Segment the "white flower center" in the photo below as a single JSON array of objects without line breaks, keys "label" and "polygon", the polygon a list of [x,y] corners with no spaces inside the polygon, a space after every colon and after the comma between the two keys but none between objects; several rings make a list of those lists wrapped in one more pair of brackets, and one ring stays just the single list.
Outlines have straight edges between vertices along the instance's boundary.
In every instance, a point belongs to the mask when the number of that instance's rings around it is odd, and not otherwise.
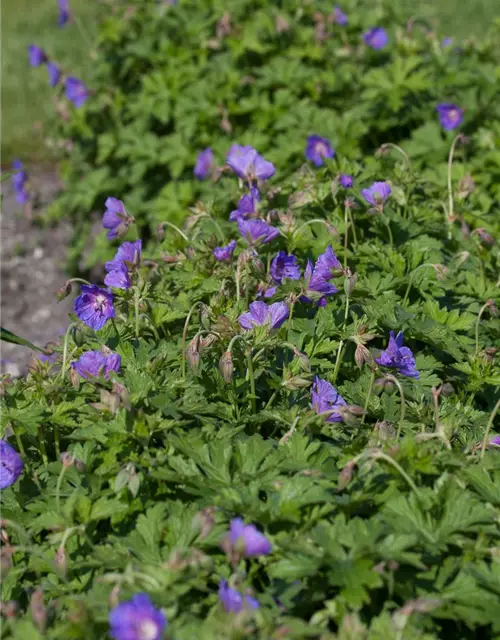
[{"label": "white flower center", "polygon": [[318,144],[317,142],[316,149],[317,153],[321,156],[326,156],[327,152],[327,147],[325,143],[321,142],[319,142]]},{"label": "white flower center", "polygon": [[158,627],[156,623],[151,620],[146,620],[140,624],[139,631],[139,640],[156,640],[158,632]]},{"label": "white flower center", "polygon": [[456,109],[452,109],[449,113],[449,117],[454,121],[458,120],[459,116],[459,114],[457,110]]},{"label": "white flower center", "polygon": [[95,309],[101,311],[105,308],[106,304],[106,297],[101,294],[96,296],[94,306]]}]

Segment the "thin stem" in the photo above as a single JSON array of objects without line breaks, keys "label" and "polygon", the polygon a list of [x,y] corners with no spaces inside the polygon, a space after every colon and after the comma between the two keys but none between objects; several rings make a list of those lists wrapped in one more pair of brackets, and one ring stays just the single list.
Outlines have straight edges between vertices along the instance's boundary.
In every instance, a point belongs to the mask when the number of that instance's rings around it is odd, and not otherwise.
[{"label": "thin stem", "polygon": [[174,224],[167,221],[166,221],[162,223],[162,227],[168,226],[169,227],[175,230],[186,242],[187,243],[189,243],[189,239],[186,234],[182,231],[175,225]]},{"label": "thin stem", "polygon": [[377,370],[373,369],[371,374],[368,391],[365,401],[363,414],[361,424],[364,424],[368,407],[369,403],[372,393],[375,379],[376,371]]},{"label": "thin stem", "polygon": [[48,465],[48,459],[45,442],[44,437],[44,430],[43,426],[40,425],[38,428],[38,436],[42,458],[45,467],[49,466]]},{"label": "thin stem", "polygon": [[64,379],[68,350],[69,335],[72,328],[76,327],[78,323],[70,323],[66,331],[64,339],[63,352],[63,360],[61,369],[60,374],[61,379]]},{"label": "thin stem", "polygon": [[410,174],[412,171],[411,162],[408,155],[401,147],[396,144],[388,142],[381,145],[381,149],[390,148],[392,148],[398,151],[404,158],[407,164],[408,170],[409,168]]},{"label": "thin stem", "polygon": [[93,44],[91,39],[87,31],[83,26],[83,24],[76,13],[75,12],[72,16],[84,41],[85,41],[89,48],[89,49],[93,49]]},{"label": "thin stem", "polygon": [[198,305],[203,304],[199,301],[194,303],[188,313],[185,323],[182,337],[181,352],[181,367],[182,377],[185,378],[186,376],[186,341],[189,324],[191,317],[195,310]]},{"label": "thin stem", "polygon": [[344,316],[344,326],[347,324],[349,308],[350,304],[350,298],[347,294],[346,296],[346,300]]},{"label": "thin stem", "polygon": [[253,369],[252,354],[252,350],[250,347],[247,351],[247,359],[248,375],[249,379],[252,398],[250,403],[252,412],[255,414],[256,412],[256,395],[254,373]]},{"label": "thin stem", "polygon": [[60,493],[62,481],[67,468],[65,465],[62,465],[62,468],[57,481],[56,488],[56,507],[57,511],[61,514],[60,501]]},{"label": "thin stem", "polygon": [[280,389],[279,386],[273,393],[270,398],[265,407],[264,410],[268,410],[272,404],[276,397]]},{"label": "thin stem", "polygon": [[393,241],[393,237],[391,229],[389,220],[383,215],[382,214],[382,219],[387,228],[388,231],[389,241],[390,248],[393,249],[394,245]]},{"label": "thin stem", "polygon": [[500,408],[500,398],[496,404],[490,416],[486,429],[482,445],[481,454],[480,458],[484,457],[485,452],[488,442],[489,433],[493,424],[496,415]]},{"label": "thin stem", "polygon": [[61,451],[60,450],[60,429],[59,425],[55,425],[54,430],[55,447],[56,455],[56,459],[59,460]]},{"label": "thin stem", "polygon": [[337,378],[338,373],[342,359],[343,353],[343,349],[344,343],[342,339],[339,344],[333,375],[333,383],[335,383]]},{"label": "thin stem", "polygon": [[346,205],[345,207],[344,214],[344,270],[348,269],[347,268],[347,260],[348,240],[348,234],[349,228],[348,215],[349,209]]},{"label": "thin stem", "polygon": [[400,417],[398,428],[396,436],[396,440],[399,440],[402,428],[404,422],[405,412],[405,398],[403,388],[401,384],[398,379],[394,376],[390,374],[384,376],[393,382],[398,388],[400,395],[401,404]]},{"label": "thin stem", "polygon": [[238,260],[236,271],[235,279],[236,285],[236,291],[237,301],[239,301],[241,297],[240,284],[241,274],[240,261]]},{"label": "thin stem", "polygon": [[348,208],[349,212],[349,215],[352,227],[353,235],[353,239],[354,247],[358,246],[357,245],[357,238],[356,229],[354,221],[354,219],[351,208]]},{"label": "thin stem", "polygon": [[410,274],[409,281],[405,294],[403,301],[403,305],[407,302],[411,288],[413,283],[413,279],[416,273],[416,272],[425,267],[431,267],[435,268],[433,263],[424,263],[415,268],[413,272]]},{"label": "thin stem", "polygon": [[328,222],[326,220],[322,219],[314,219],[307,221],[304,223],[294,231],[292,235],[294,239],[299,236],[301,230],[305,228],[305,227],[316,223],[321,224],[323,224],[330,232],[330,227]]},{"label": "thin stem", "polygon": [[400,474],[406,481],[413,491],[419,496],[419,491],[417,487],[413,481],[410,477],[396,461],[391,457],[381,451],[377,451],[369,456],[374,458],[383,460],[387,462],[397,469]]},{"label": "thin stem", "polygon": [[290,305],[290,309],[288,321],[288,332],[290,332],[292,328],[292,323],[294,310],[295,304],[295,299],[293,299]]},{"label": "thin stem", "polygon": [[475,351],[476,357],[479,352],[479,327],[481,319],[481,318],[486,308],[490,305],[490,304],[488,300],[481,308],[478,314],[475,325]]},{"label": "thin stem", "polygon": [[140,292],[138,287],[136,287],[134,293],[134,300],[135,322],[135,334],[137,341],[139,338],[139,331],[140,323],[139,325],[140,313]]},{"label": "thin stem", "polygon": [[246,305],[248,308],[249,300],[249,295],[250,285],[249,287],[250,273],[249,264],[247,260],[245,263],[245,299]]},{"label": "thin stem", "polygon": [[462,135],[458,134],[454,139],[451,146],[448,161],[448,175],[447,179],[448,193],[448,210],[447,215],[448,233],[448,237],[451,238],[451,231],[450,226],[453,220],[454,212],[454,204],[452,184],[452,172],[453,158],[455,149],[457,142],[461,139]]}]

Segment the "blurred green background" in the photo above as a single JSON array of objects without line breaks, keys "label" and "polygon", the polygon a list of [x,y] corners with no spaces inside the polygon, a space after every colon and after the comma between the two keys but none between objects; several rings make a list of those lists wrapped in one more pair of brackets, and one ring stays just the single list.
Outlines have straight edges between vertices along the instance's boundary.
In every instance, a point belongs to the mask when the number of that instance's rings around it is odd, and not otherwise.
[{"label": "blurred green background", "polygon": [[[50,150],[44,146],[44,137],[50,134],[50,124],[55,115],[52,100],[53,91],[48,85],[46,68],[30,68],[27,58],[27,46],[33,42],[45,49],[49,56],[85,81],[91,61],[89,41],[95,35],[97,16],[112,10],[99,0],[70,0],[71,11],[79,19],[61,28],[57,28],[58,8],[57,0],[1,0],[2,23],[2,149],[2,164],[9,164],[14,156],[38,162],[50,161]],[[472,36],[480,37],[490,24],[494,17],[500,15],[500,0],[426,0],[422,2],[403,0],[406,4],[410,15],[439,20],[440,32],[444,35],[460,39]],[[378,0],[365,0],[368,6]],[[342,0],[337,2],[342,8]]]}]

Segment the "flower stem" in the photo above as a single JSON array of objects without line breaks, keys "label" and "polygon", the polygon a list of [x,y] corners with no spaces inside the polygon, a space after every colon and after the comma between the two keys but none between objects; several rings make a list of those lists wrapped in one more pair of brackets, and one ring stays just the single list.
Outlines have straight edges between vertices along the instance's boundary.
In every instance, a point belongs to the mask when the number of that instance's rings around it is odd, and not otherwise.
[{"label": "flower stem", "polygon": [[475,351],[476,357],[479,352],[479,327],[481,319],[481,318],[486,308],[490,305],[490,304],[488,300],[481,308],[478,314],[475,325]]},{"label": "flower stem", "polygon": [[135,334],[137,341],[139,338],[139,331],[140,325],[139,321],[140,315],[139,311],[140,301],[140,292],[137,286],[134,293],[134,301],[135,323]]},{"label": "flower stem", "polygon": [[407,302],[411,289],[413,282],[414,275],[415,275],[417,271],[425,267],[434,267],[434,264],[430,263],[424,263],[415,268],[411,274],[410,273],[409,281],[405,294],[403,301],[403,305]]},{"label": "flower stem", "polygon": [[411,488],[415,493],[418,497],[420,495],[418,489],[413,481],[410,477],[396,461],[391,457],[381,451],[377,451],[369,456],[375,459],[379,459],[389,463],[397,470],[406,481]]},{"label": "flower stem", "polygon": [[340,366],[342,359],[343,353],[343,349],[344,343],[342,339],[339,344],[333,375],[333,383],[335,384]]},{"label": "flower stem", "polygon": [[55,445],[56,457],[58,461],[60,458],[60,428],[58,424],[54,428],[54,435]]},{"label": "flower stem", "polygon": [[191,317],[195,310],[198,305],[203,304],[199,301],[192,305],[187,315],[183,331],[181,349],[181,366],[182,378],[186,378],[186,341],[189,324]]},{"label": "flower stem", "polygon": [[307,221],[304,223],[294,231],[293,236],[294,241],[296,239],[295,238],[299,236],[301,230],[305,228],[305,227],[316,223],[321,224],[323,224],[330,232],[330,227],[327,221],[323,219],[314,219]]},{"label": "flower stem", "polygon": [[182,231],[175,225],[174,224],[167,221],[164,221],[162,224],[163,227],[167,226],[175,230],[186,242],[187,243],[189,243],[189,239],[186,234]]},{"label": "flower stem", "polygon": [[48,465],[48,459],[45,442],[44,437],[44,430],[43,426],[40,425],[38,428],[38,436],[42,458],[45,467],[49,466]]},{"label": "flower stem", "polygon": [[351,209],[349,207],[349,216],[352,227],[353,235],[353,243],[355,248],[357,245],[357,238],[356,229],[354,221],[354,217],[353,217]]},{"label": "flower stem", "polygon": [[401,384],[398,379],[394,375],[389,374],[385,377],[392,381],[398,388],[400,396],[401,403],[400,418],[397,432],[396,436],[396,440],[399,440],[403,425],[404,421],[405,413],[405,398],[403,388]]},{"label": "flower stem", "polygon": [[385,216],[382,215],[382,217],[383,221],[386,226],[388,231],[389,243],[391,249],[393,249],[394,245],[393,241],[393,237],[391,229],[389,220],[387,220]]},{"label": "flower stem", "polygon": [[385,143],[381,146],[384,148],[392,148],[398,151],[404,158],[406,162],[409,171],[412,172],[411,162],[408,155],[401,147],[396,144],[388,142],[389,143]]},{"label": "flower stem", "polygon": [[457,143],[461,138],[463,134],[458,134],[454,139],[451,146],[448,161],[448,176],[447,180],[448,192],[448,210],[447,214],[448,236],[449,240],[451,237],[451,230],[450,226],[453,220],[454,212],[454,205],[452,183],[452,171],[453,159],[455,148]]},{"label": "flower stem", "polygon": [[367,410],[372,393],[375,379],[376,371],[377,370],[373,369],[371,374],[368,391],[365,401],[363,414],[361,424],[364,424],[366,416]]},{"label": "flower stem", "polygon": [[253,349],[249,348],[246,355],[247,357],[248,376],[249,378],[251,394],[252,395],[250,405],[251,410],[255,414],[256,412],[256,395],[254,373],[253,369],[252,354],[252,350]]},{"label": "flower stem", "polygon": [[61,379],[64,379],[68,352],[68,348],[69,336],[70,332],[78,323],[70,323],[66,331],[64,339],[63,350],[63,360],[61,369],[60,374]]},{"label": "flower stem", "polygon": [[348,236],[349,226],[348,215],[349,209],[346,205],[345,207],[344,214],[344,270],[348,269],[347,268],[347,261],[348,241]]},{"label": "flower stem", "polygon": [[495,405],[493,410],[488,421],[482,445],[481,454],[480,458],[484,457],[485,452],[488,442],[489,433],[493,424],[494,419],[500,408],[500,398]]},{"label": "flower stem", "polygon": [[60,494],[62,482],[65,473],[67,468],[65,465],[63,465],[57,481],[56,488],[56,506],[57,512],[61,514],[60,501]]}]

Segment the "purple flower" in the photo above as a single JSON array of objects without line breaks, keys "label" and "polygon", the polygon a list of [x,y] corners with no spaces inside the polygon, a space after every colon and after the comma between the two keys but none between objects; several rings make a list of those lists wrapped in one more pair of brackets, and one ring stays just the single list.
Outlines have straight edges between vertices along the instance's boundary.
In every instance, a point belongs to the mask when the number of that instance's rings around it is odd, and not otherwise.
[{"label": "purple flower", "polygon": [[438,113],[440,122],[442,127],[447,130],[454,130],[461,125],[463,118],[463,112],[461,108],[455,104],[451,103],[441,103],[437,105],[436,109]]},{"label": "purple flower", "polygon": [[379,50],[385,47],[388,43],[388,36],[386,31],[381,27],[374,27],[364,33],[363,37],[365,44],[374,49]]},{"label": "purple flower", "polygon": [[219,599],[223,606],[226,612],[233,613],[238,613],[244,610],[250,610],[259,608],[259,602],[254,598],[247,595],[243,596],[239,591],[231,588],[225,580],[221,580],[219,587]]},{"label": "purple flower", "polygon": [[45,52],[41,48],[36,45],[28,45],[29,62],[32,67],[37,67],[44,63],[47,59]]},{"label": "purple flower", "polygon": [[67,99],[73,103],[75,107],[79,108],[85,103],[89,96],[89,92],[87,88],[83,82],[75,77],[66,77],[65,91]]},{"label": "purple flower", "polygon": [[266,180],[272,177],[275,172],[275,168],[273,164],[267,161],[251,146],[241,146],[237,144],[233,144],[226,158],[226,163],[238,177],[249,182],[256,180]]},{"label": "purple flower", "polygon": [[340,177],[340,184],[343,188],[347,189],[352,188],[353,184],[353,178],[351,175],[345,174],[341,174]]},{"label": "purple flower", "polygon": [[385,202],[391,194],[391,189],[390,185],[386,182],[379,181],[374,183],[367,189],[363,189],[361,193],[366,202],[371,205],[375,207],[381,208]]},{"label": "purple flower", "polygon": [[280,328],[289,316],[288,306],[283,302],[277,302],[272,304],[268,307],[265,302],[255,301],[249,305],[249,312],[244,313],[239,316],[238,320],[242,328],[250,330],[257,326],[262,326],[267,325],[272,329]]},{"label": "purple flower", "polygon": [[121,357],[117,354],[106,355],[99,351],[90,351],[85,353],[76,361],[70,365],[82,378],[87,379],[90,377],[98,377],[102,376],[108,380],[111,371],[119,372],[121,364]]},{"label": "purple flower", "polygon": [[307,138],[307,142],[305,152],[305,158],[310,161],[317,167],[324,165],[324,158],[333,158],[335,155],[335,151],[332,147],[328,139],[317,135],[312,135]]},{"label": "purple flower", "polygon": [[500,448],[500,435],[495,435],[489,439],[489,443],[488,441],[489,446],[499,446]]},{"label": "purple flower", "polygon": [[130,276],[130,270],[140,263],[142,250],[142,242],[140,239],[134,242],[124,242],[118,249],[113,260],[106,263],[105,268],[108,273],[105,278],[104,283],[108,286],[124,289],[129,289],[132,283]]},{"label": "purple flower", "polygon": [[382,352],[379,358],[375,360],[379,365],[391,368],[395,368],[402,375],[419,379],[419,373],[416,368],[415,358],[411,350],[407,347],[403,346],[404,335],[400,331],[395,338],[394,332],[390,331],[389,343],[387,349]]},{"label": "purple flower", "polygon": [[314,267],[314,272],[322,277],[326,280],[328,280],[340,274],[338,272],[343,272],[342,266],[335,253],[331,245],[329,245],[324,252],[324,253],[319,256]]},{"label": "purple flower", "polygon": [[305,295],[300,296],[301,302],[312,302],[314,298],[317,302],[318,306],[326,306],[326,298],[338,292],[338,289],[332,284],[328,282],[327,278],[332,276],[328,275],[326,264],[321,263],[318,269],[316,265],[313,269],[311,261],[308,261],[305,271]]},{"label": "purple flower", "polygon": [[202,180],[206,178],[210,175],[213,165],[213,153],[211,148],[207,148],[202,151],[198,153],[197,158],[196,164],[193,172],[195,177],[199,180]]},{"label": "purple flower", "polygon": [[222,261],[229,262],[231,261],[233,254],[237,244],[235,240],[232,240],[226,245],[222,247],[217,247],[213,250],[213,254],[217,261],[222,262]]},{"label": "purple flower", "polygon": [[245,557],[261,555],[266,555],[271,552],[272,546],[269,540],[253,524],[245,525],[243,519],[239,518],[235,518],[230,522],[229,541],[231,547],[242,551]]},{"label": "purple flower", "polygon": [[47,62],[47,70],[49,79],[49,83],[51,87],[56,86],[59,82],[61,74],[59,67],[53,62]]},{"label": "purple flower", "polygon": [[336,6],[333,11],[332,17],[334,22],[339,25],[344,26],[348,24],[348,19],[347,17],[338,6]]},{"label": "purple flower", "polygon": [[109,614],[110,635],[115,640],[160,640],[167,625],[167,620],[163,613],[154,606],[149,596],[143,592],[135,595],[129,600],[118,604]]},{"label": "purple flower", "polygon": [[119,235],[123,235],[127,229],[131,221],[130,217],[126,211],[125,207],[122,201],[112,197],[107,197],[105,204],[106,209],[103,218],[103,227],[109,230],[107,234],[108,239],[113,239]]},{"label": "purple flower", "polygon": [[297,259],[293,254],[289,255],[284,251],[280,251],[272,261],[270,268],[270,273],[273,279],[277,284],[281,284],[284,279],[296,280],[300,279],[300,269],[297,263]]},{"label": "purple flower", "polygon": [[240,219],[245,219],[252,216],[257,213],[257,205],[260,201],[260,195],[258,190],[256,187],[252,186],[249,194],[246,194],[241,197],[238,203],[237,209],[232,211],[229,218],[230,221],[236,221]]},{"label": "purple flower", "polygon": [[29,201],[30,197],[26,189],[27,174],[23,168],[23,164],[19,159],[15,159],[12,165],[14,170],[18,171],[12,176],[13,186],[16,196],[16,201],[21,204],[24,204]]},{"label": "purple flower", "polygon": [[102,328],[108,320],[115,317],[115,311],[113,305],[113,297],[110,291],[99,287],[95,285],[81,285],[81,294],[74,300],[74,310],[78,318],[94,330],[98,330]]},{"label": "purple flower", "polygon": [[453,43],[453,38],[449,37],[444,37],[441,42],[441,46],[444,48],[451,46]]},{"label": "purple flower", "polygon": [[347,405],[346,401],[343,399],[332,384],[325,380],[315,376],[313,383],[312,391],[311,395],[312,399],[312,407],[319,415],[328,412],[332,412],[325,418],[327,422],[343,422],[342,412],[337,410]]},{"label": "purple flower", "polygon": [[68,0],[58,0],[59,10],[58,22],[58,26],[61,27],[65,25],[69,20],[71,16],[70,13]]},{"label": "purple flower", "polygon": [[238,219],[238,227],[241,235],[250,245],[264,244],[270,242],[279,235],[279,230],[267,224],[264,220],[258,219],[248,219],[250,220]]},{"label": "purple flower", "polygon": [[22,472],[24,466],[21,458],[15,449],[4,440],[0,438],[0,489],[4,489],[14,484]]},{"label": "purple flower", "polygon": [[117,263],[109,271],[105,277],[104,282],[105,286],[121,289],[128,290],[132,286],[132,282],[128,268],[126,267],[124,263]]}]

